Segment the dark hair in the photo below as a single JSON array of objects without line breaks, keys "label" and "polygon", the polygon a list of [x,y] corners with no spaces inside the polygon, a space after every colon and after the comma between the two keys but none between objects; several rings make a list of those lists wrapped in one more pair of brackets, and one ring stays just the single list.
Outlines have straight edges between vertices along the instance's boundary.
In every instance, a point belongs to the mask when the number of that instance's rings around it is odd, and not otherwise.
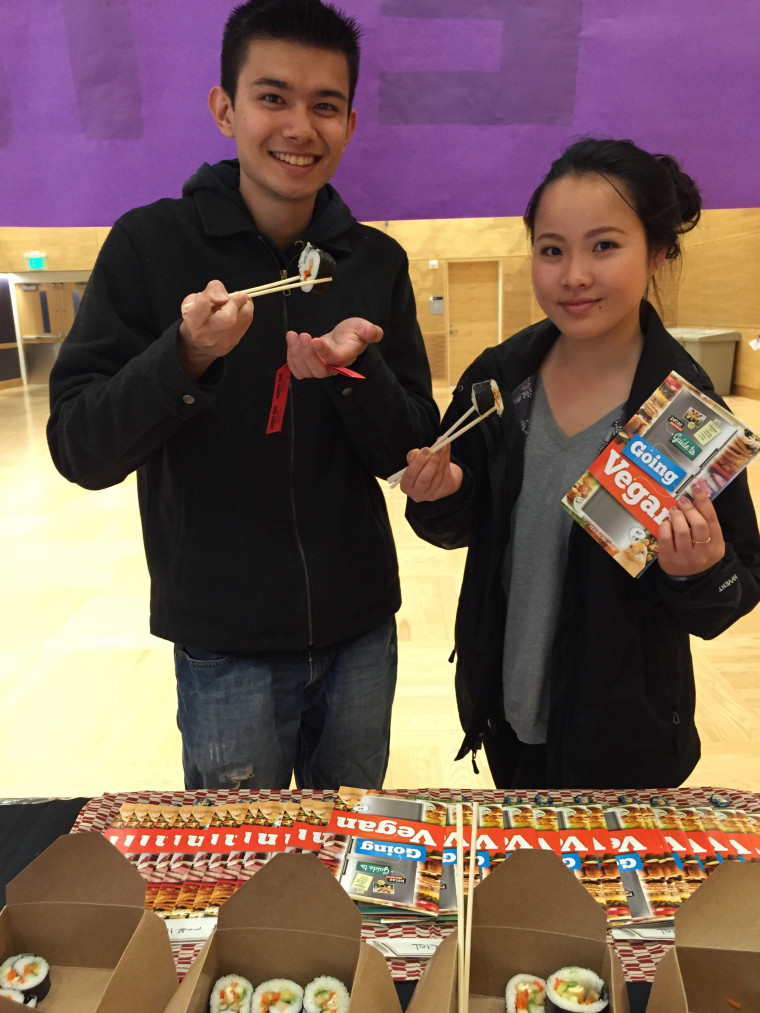
[{"label": "dark hair", "polygon": [[239,75],[247,57],[250,44],[255,39],[262,38],[294,42],[306,46],[342,52],[347,59],[349,79],[349,111],[352,105],[358,77],[360,49],[360,28],[355,19],[318,0],[249,0],[234,9],[228,17],[223,34],[221,61],[221,85],[234,105]]},{"label": "dark hair", "polygon": [[545,188],[554,181],[568,175],[580,176],[595,173],[606,179],[637,214],[643,225],[649,250],[666,249],[666,259],[673,260],[680,255],[679,237],[697,225],[701,210],[701,196],[695,181],[683,171],[672,156],[645,152],[629,140],[611,140],[584,138],[569,146],[552,164],[548,174],[530,198],[524,217],[530,240],[533,244],[536,212]]}]

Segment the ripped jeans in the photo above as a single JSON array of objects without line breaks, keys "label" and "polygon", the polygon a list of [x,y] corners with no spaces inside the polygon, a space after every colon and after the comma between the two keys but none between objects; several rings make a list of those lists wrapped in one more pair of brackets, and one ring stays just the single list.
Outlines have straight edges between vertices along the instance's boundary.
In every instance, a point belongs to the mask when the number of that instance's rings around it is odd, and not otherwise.
[{"label": "ripped jeans", "polygon": [[225,654],[177,644],[174,651],[178,699],[177,723],[182,736],[185,789],[288,789],[293,773],[297,788],[336,789],[340,786],[381,788],[388,763],[391,711],[396,681],[397,659],[396,623],[395,619],[357,638],[329,647],[303,652],[263,654]]}]

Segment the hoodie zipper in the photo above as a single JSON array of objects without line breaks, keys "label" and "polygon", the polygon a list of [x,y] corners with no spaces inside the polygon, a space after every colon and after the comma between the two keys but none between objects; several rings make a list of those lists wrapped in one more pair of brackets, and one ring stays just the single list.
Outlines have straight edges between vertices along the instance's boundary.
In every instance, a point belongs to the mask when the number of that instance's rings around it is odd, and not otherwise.
[{"label": "hoodie zipper", "polygon": [[[312,598],[309,571],[302,540],[300,535],[294,485],[295,461],[295,414],[294,401],[289,382],[289,395],[287,401],[287,410],[290,420],[291,433],[290,438],[289,471],[289,485],[291,516],[298,553],[302,564],[305,586],[307,631],[309,648],[314,644]],[[282,279],[288,277],[288,272],[264,238],[259,234],[260,240],[268,251],[278,268]],[[282,303],[283,326],[286,332],[290,329],[288,315],[287,298],[283,298]],[[290,291],[279,293],[284,297],[290,296]]]}]

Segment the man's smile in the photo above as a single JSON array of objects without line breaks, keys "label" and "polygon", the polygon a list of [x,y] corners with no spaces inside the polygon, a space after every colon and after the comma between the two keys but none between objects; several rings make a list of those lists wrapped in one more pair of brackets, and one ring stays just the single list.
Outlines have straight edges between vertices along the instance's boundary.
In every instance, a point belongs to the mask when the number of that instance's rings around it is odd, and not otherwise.
[{"label": "man's smile", "polygon": [[320,156],[314,155],[298,155],[285,152],[269,152],[275,159],[289,164],[301,167],[310,166],[320,160]]}]

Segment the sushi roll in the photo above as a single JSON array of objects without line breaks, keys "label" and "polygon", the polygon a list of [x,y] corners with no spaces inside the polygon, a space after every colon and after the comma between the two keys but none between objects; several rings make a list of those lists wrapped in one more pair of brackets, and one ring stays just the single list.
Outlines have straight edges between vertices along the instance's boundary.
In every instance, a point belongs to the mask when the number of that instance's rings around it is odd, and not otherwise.
[{"label": "sushi roll", "polygon": [[304,989],[293,981],[286,979],[271,979],[259,985],[254,992],[252,1007],[253,1013],[302,1013]]},{"label": "sushi roll", "polygon": [[502,415],[504,408],[503,399],[502,399],[499,388],[494,379],[473,383],[471,392],[472,402],[479,415],[483,415],[495,408],[498,415]]},{"label": "sushi roll", "polygon": [[21,992],[25,1005],[34,1005],[29,1000],[41,1001],[47,994],[50,987],[49,964],[44,958],[30,953],[12,955],[0,965],[0,988]]},{"label": "sushi roll", "polygon": [[[0,988],[0,998],[7,998],[18,1004],[25,1004],[23,993],[14,989]],[[36,1006],[36,1000],[34,1004]]]},{"label": "sushi roll", "polygon": [[303,1001],[303,1008],[306,1013],[347,1013],[349,1006],[350,996],[347,988],[339,979],[329,976],[321,976],[314,979],[305,987]]},{"label": "sushi roll", "polygon": [[16,1003],[21,1005],[25,1005],[29,1008],[36,1008],[38,999],[34,996],[29,996],[25,999],[24,994],[16,989],[12,989],[0,988],[0,998],[7,998]]},{"label": "sushi roll", "polygon": [[[314,281],[319,278],[333,278],[337,265],[334,259],[330,254],[307,243],[300,254],[298,263],[299,275],[303,283],[300,287],[303,292],[307,293],[314,290]],[[325,286],[321,285],[316,288],[316,293],[321,293]]]},{"label": "sushi roll", "polygon": [[578,1012],[580,1008],[586,1013],[599,1013],[608,1006],[607,992],[602,978],[591,970],[574,966],[569,966],[560,969],[549,976],[546,985],[546,996],[545,1007],[547,1012],[557,1010]]},{"label": "sushi roll", "polygon": [[519,1013],[519,1011],[526,1011],[526,1013],[543,1013],[544,1009],[546,983],[544,979],[531,975],[522,973],[514,976],[506,983],[506,1013]]},{"label": "sushi roll", "polygon": [[233,1013],[251,1013],[254,990],[251,982],[240,975],[230,974],[219,978],[213,986],[209,1003],[209,1013],[224,1013],[229,1010]]}]

